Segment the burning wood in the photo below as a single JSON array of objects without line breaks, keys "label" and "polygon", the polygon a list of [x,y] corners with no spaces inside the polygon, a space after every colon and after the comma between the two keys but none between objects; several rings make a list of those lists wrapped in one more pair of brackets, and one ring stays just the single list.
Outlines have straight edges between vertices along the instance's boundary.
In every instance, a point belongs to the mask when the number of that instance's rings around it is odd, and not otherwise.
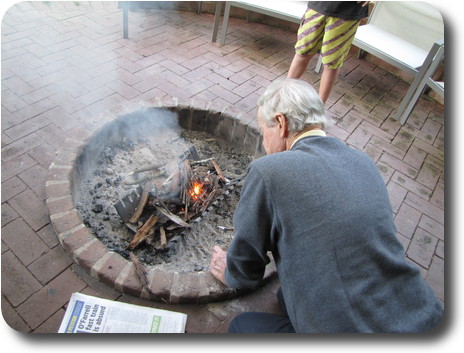
[{"label": "burning wood", "polygon": [[[191,228],[189,221],[206,210],[216,198],[224,192],[224,187],[229,181],[223,174],[217,162],[212,158],[192,160],[185,157],[193,154],[198,155],[190,150],[180,156],[174,168],[166,166],[154,166],[137,169],[130,173],[151,172],[155,169],[165,171],[169,170],[172,172],[161,175],[152,173],[152,179],[145,182],[138,204],[126,225],[136,233],[127,247],[128,250],[132,250],[145,241],[154,245],[153,239],[147,241],[148,237],[154,233],[159,235],[158,250],[164,250],[167,246],[167,235],[166,231],[171,232],[178,228]],[[118,210],[122,218],[123,213],[127,217],[127,210],[121,210],[121,205],[117,205]],[[134,230],[140,220],[144,220],[142,225]],[[137,204],[133,200],[131,206]],[[164,176],[165,180],[158,180]]]}]

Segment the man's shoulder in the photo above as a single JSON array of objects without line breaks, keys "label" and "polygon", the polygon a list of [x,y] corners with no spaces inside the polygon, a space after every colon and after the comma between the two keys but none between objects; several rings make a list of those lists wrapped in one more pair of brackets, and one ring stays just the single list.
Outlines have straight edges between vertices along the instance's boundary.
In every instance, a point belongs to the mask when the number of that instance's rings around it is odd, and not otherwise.
[{"label": "man's shoulder", "polygon": [[285,151],[281,152],[268,155],[263,156],[253,161],[250,165],[251,168],[255,168],[261,170],[273,169],[278,166],[288,163],[291,157],[291,151]]}]

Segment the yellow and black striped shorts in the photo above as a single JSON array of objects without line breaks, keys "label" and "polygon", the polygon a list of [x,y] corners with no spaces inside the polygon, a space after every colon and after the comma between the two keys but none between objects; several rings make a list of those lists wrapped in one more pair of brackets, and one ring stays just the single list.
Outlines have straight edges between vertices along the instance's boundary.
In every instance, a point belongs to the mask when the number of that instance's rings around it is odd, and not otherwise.
[{"label": "yellow and black striped shorts", "polygon": [[321,14],[309,8],[308,8],[302,19],[298,32],[298,39],[295,45],[295,53],[303,55],[312,55],[318,52],[322,54],[322,63],[332,69],[341,67],[348,54],[356,32],[361,20],[346,20]]}]

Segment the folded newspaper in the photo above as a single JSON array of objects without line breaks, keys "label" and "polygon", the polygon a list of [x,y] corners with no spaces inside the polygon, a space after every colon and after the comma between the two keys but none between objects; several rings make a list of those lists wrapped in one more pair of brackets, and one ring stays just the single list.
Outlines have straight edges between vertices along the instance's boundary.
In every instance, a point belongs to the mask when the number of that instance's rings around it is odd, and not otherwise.
[{"label": "folded newspaper", "polygon": [[187,319],[187,315],[182,313],[146,307],[103,299],[79,293],[74,293],[71,297],[65,314],[60,327],[58,333],[184,333]]}]

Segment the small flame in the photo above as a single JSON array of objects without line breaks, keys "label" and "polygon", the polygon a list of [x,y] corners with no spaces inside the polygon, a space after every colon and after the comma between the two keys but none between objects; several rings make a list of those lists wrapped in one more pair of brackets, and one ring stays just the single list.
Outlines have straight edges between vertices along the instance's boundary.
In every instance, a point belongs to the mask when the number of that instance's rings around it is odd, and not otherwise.
[{"label": "small flame", "polygon": [[189,193],[192,199],[195,201],[199,200],[200,196],[204,193],[203,188],[203,183],[196,181],[194,181],[192,186],[189,191]]}]

